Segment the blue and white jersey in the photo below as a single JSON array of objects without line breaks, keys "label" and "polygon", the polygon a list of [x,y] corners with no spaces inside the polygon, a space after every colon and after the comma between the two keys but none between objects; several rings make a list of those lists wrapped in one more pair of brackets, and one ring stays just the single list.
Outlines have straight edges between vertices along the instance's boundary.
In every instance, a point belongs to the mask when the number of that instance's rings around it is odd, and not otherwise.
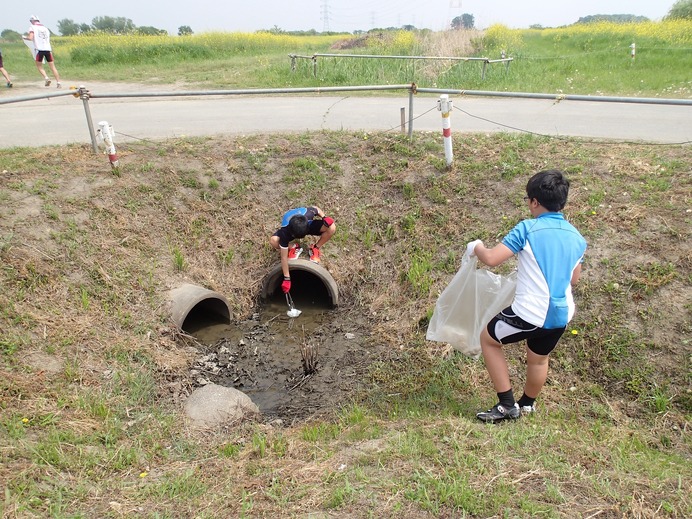
[{"label": "blue and white jersey", "polygon": [[565,327],[573,317],[575,309],[570,282],[574,270],[582,260],[586,247],[586,242],[576,228],[566,221],[561,213],[546,212],[533,219],[525,220],[516,225],[501,242],[518,256],[518,272],[516,292],[512,307],[517,316],[538,327],[549,329]]}]

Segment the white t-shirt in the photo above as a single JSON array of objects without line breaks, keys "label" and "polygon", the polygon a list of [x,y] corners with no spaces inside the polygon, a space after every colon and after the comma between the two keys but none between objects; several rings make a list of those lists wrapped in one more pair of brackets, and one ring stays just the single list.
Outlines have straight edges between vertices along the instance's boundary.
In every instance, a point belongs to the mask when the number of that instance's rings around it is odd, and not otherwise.
[{"label": "white t-shirt", "polygon": [[52,51],[50,40],[50,33],[49,29],[44,26],[40,24],[32,24],[28,32],[33,32],[34,36],[33,40],[35,49],[38,51]]}]

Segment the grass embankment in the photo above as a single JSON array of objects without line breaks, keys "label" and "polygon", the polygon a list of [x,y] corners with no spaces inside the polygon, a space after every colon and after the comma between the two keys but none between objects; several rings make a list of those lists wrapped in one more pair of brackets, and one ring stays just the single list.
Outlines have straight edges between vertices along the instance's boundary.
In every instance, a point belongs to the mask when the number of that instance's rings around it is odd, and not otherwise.
[{"label": "grass embankment", "polygon": [[[94,35],[53,39],[58,68],[66,80],[88,85],[89,80],[152,82],[166,84],[181,82],[192,88],[272,88],[320,86],[399,84],[414,82],[420,86],[458,89],[656,97],[689,98],[692,94],[692,86],[689,72],[692,68],[692,21],[677,20],[634,24],[601,23],[540,30],[511,30],[503,26],[493,26],[486,31],[449,31],[441,33],[396,31],[370,34],[366,37],[342,36],[297,36],[264,32],[252,33],[205,33],[187,37]],[[514,59],[508,69],[504,64],[490,64],[483,80],[481,63],[437,60],[318,58],[316,77],[311,60],[298,60],[293,73],[289,54],[338,53],[414,56],[500,57],[502,51]],[[37,74],[25,46],[18,42],[3,43],[6,68],[15,76],[17,85],[36,80]],[[631,43],[636,43],[636,59],[630,57]]]},{"label": "grass embankment", "polygon": [[[689,147],[593,143],[522,136],[469,136],[455,140],[455,168],[446,172],[439,135],[416,134],[412,143],[397,135],[316,133],[228,139],[199,139],[120,145],[121,170],[112,174],[104,156],[94,156],[89,146],[6,150],[0,158],[3,184],[0,190],[0,329],[0,444],[3,517],[276,517],[299,516],[400,517],[692,517],[690,446],[690,187]],[[250,423],[202,435],[188,429],[180,418],[180,397],[189,390],[189,351],[174,339],[163,302],[167,290],[185,279],[226,293],[237,316],[253,313],[259,278],[276,259],[266,240],[286,206],[317,202],[336,218],[339,230],[323,255],[340,288],[343,311],[356,310],[369,345],[386,353],[370,369],[365,391],[327,417],[288,427]],[[446,355],[443,346],[424,341],[425,325],[438,295],[456,271],[466,241],[479,237],[491,244],[527,215],[522,190],[531,173],[552,165],[565,169],[574,183],[566,213],[590,242],[584,273],[576,292],[578,313],[552,360],[551,374],[535,416],[492,427],[476,422],[474,412],[493,403],[495,398],[481,361]],[[516,390],[522,387],[523,356],[519,350],[509,355]]]}]

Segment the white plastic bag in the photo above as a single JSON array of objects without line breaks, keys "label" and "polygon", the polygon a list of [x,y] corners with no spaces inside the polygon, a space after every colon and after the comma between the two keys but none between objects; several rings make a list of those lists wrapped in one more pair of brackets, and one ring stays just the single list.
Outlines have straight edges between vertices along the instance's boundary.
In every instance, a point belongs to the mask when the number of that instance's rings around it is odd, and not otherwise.
[{"label": "white plastic bag", "polygon": [[426,340],[449,343],[456,350],[468,355],[477,357],[480,353],[480,334],[482,329],[494,315],[511,304],[516,286],[516,271],[507,276],[502,276],[484,269],[477,269],[478,258],[464,254],[460,268],[438,299],[426,333]]}]

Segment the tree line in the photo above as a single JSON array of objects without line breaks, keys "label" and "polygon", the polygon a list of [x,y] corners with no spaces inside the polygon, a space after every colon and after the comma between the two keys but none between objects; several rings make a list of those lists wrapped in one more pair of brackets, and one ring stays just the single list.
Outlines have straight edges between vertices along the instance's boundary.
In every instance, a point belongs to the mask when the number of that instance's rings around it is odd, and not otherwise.
[{"label": "tree line", "polygon": [[[650,21],[650,19],[644,16],[638,16],[630,14],[618,14],[606,15],[598,14],[581,17],[577,20],[576,24],[583,24],[594,23],[603,21],[617,23],[638,23]],[[686,19],[692,19],[692,0],[678,0],[671,8],[668,13],[664,18],[665,20]],[[473,29],[475,24],[474,15],[465,13],[452,19],[451,24],[451,29],[455,30],[468,29]],[[544,28],[537,24],[530,26],[530,28],[539,29]]]},{"label": "tree line", "polygon": [[[70,36],[89,33],[94,31],[115,34],[129,34],[133,33],[145,35],[167,35],[168,31],[151,26],[136,26],[131,19],[123,17],[100,16],[93,18],[91,24],[81,23],[77,23],[70,19],[62,19],[57,22],[58,31],[63,36]],[[190,35],[194,33],[189,26],[185,25],[178,28],[178,36]]]},{"label": "tree line", "polygon": [[[123,17],[99,16],[92,19],[91,24],[83,23],[77,23],[69,18],[62,19],[57,22],[58,33],[62,36],[72,36],[97,32],[122,35],[122,34],[161,35],[169,35],[166,30],[157,28],[152,26],[136,26],[130,18]],[[0,37],[6,40],[14,40],[22,38],[20,34],[10,29],[5,29],[0,33]],[[178,28],[178,36],[192,35],[193,32],[190,26],[184,25]]]}]

